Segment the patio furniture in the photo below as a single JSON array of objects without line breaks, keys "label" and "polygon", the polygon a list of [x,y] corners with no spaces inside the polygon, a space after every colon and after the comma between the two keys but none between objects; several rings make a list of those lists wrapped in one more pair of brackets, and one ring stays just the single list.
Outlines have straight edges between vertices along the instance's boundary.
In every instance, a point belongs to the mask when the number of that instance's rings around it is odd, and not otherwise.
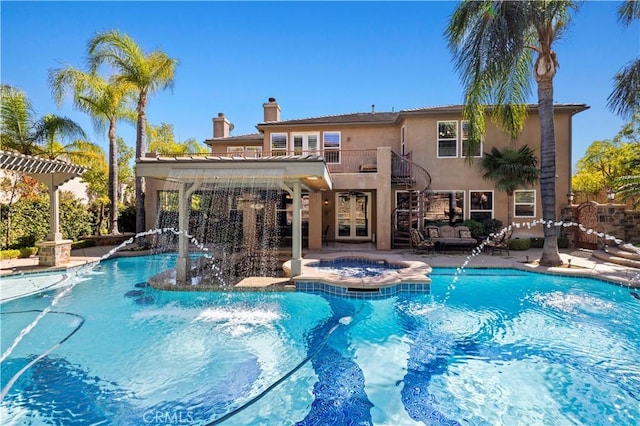
[{"label": "patio furniture", "polygon": [[444,225],[442,226],[427,226],[426,230],[428,234],[428,238],[432,240],[435,244],[435,248],[440,251],[448,249],[458,249],[467,250],[477,246],[477,240],[471,237],[471,233],[468,227],[464,226],[456,226],[455,228],[449,225]]},{"label": "patio furniture", "polygon": [[420,231],[416,229],[411,229],[410,232],[411,246],[414,253],[421,252],[423,251],[428,253],[429,251],[432,252],[434,251],[435,244],[432,240],[428,238]]},{"label": "patio furniture", "polygon": [[513,231],[514,230],[510,229],[500,234],[487,242],[485,248],[490,251],[493,256],[497,250],[501,255],[502,251],[506,251],[508,256],[510,255],[509,246]]}]

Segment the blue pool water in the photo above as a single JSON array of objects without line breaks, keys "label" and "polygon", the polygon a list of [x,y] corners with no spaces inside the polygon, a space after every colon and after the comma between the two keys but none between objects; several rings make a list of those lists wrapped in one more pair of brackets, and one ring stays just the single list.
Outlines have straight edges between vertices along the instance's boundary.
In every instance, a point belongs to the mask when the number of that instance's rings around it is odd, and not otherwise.
[{"label": "blue pool water", "polygon": [[364,259],[337,259],[329,261],[323,260],[309,266],[326,273],[333,273],[348,277],[356,278],[360,278],[377,276],[387,271],[391,271],[407,267],[404,265],[394,264],[383,261],[372,261]]},{"label": "blue pool water", "polygon": [[[640,303],[628,289],[593,280],[547,276],[511,270],[466,270],[454,284],[455,269],[433,269],[432,295],[408,294],[380,300],[341,299],[333,296],[302,293],[235,293],[163,292],[143,286],[149,277],[173,265],[173,255],[157,255],[143,258],[123,258],[106,261],[63,298],[18,345],[2,364],[1,388],[8,391],[0,407],[2,425],[142,425],[146,424],[301,425],[459,425],[635,425],[640,423]],[[1,304],[1,344],[3,354],[25,326],[53,301],[55,291]],[[20,369],[64,339],[61,345],[22,373]]]}]

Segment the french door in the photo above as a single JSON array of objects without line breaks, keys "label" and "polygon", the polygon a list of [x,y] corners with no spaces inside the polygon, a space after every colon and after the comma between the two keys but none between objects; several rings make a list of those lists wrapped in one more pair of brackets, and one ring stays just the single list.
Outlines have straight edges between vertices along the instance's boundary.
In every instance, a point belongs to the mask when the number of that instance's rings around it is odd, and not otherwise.
[{"label": "french door", "polygon": [[370,223],[371,209],[371,193],[367,192],[349,191],[351,192],[336,192],[336,239],[341,240],[367,240],[371,239],[371,227]]},{"label": "french door", "polygon": [[292,135],[293,143],[294,155],[310,154],[319,153],[319,133],[295,133]]}]

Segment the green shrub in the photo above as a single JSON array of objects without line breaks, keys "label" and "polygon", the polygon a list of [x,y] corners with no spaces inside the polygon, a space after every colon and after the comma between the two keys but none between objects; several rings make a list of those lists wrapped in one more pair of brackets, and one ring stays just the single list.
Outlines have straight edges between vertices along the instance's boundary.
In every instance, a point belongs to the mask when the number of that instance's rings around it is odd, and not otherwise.
[{"label": "green shrub", "polygon": [[119,210],[118,221],[118,227],[120,232],[136,232],[136,209],[135,205],[129,205]]},{"label": "green shrub", "polygon": [[533,248],[543,248],[544,242],[544,238],[538,237],[532,237],[534,238],[530,238],[530,247]]},{"label": "green shrub", "polygon": [[26,258],[30,257],[38,252],[38,247],[23,247],[19,249],[20,255],[19,253],[19,258]]},{"label": "green shrub", "polygon": [[9,250],[4,250],[0,251],[0,260],[13,259],[18,258],[20,254],[20,250],[15,249],[11,249]]},{"label": "green shrub", "polygon": [[484,228],[485,235],[489,235],[493,233],[497,233],[501,231],[504,227],[503,227],[503,222],[497,219],[487,219],[482,221],[482,226],[483,224]]},{"label": "green shrub", "polygon": [[519,239],[521,238],[515,238],[517,239],[512,239],[509,244],[509,248],[510,250],[519,251],[526,250],[530,248],[530,239],[528,238]]},{"label": "green shrub", "polygon": [[[12,248],[33,247],[36,241],[45,240],[49,231],[49,197],[45,194],[21,198],[10,206],[0,205],[0,215],[2,219],[0,223],[0,233],[3,237],[2,245]],[[80,236],[90,234],[93,217],[86,207],[69,192],[64,191],[60,192],[60,207],[59,211],[60,225],[60,231],[65,239],[77,240]],[[9,241],[6,240],[8,222],[10,224]],[[8,221],[9,209],[11,214],[10,222]]]},{"label": "green shrub", "polygon": [[72,250],[85,248],[92,247],[96,245],[96,241],[92,239],[87,239],[89,240],[82,240],[75,242],[73,242],[71,246]]},{"label": "green shrub", "polygon": [[468,227],[471,232],[472,237],[476,238],[481,236],[485,236],[489,235],[485,233],[485,229],[482,223],[479,222],[475,220],[469,219],[470,220],[465,220],[463,223],[464,226]]}]

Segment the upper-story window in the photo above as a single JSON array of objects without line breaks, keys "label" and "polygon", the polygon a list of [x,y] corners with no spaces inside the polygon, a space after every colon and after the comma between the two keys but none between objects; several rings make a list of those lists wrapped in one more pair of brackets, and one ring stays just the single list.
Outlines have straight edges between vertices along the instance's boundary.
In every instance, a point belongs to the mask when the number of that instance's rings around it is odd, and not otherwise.
[{"label": "upper-story window", "polygon": [[319,133],[293,133],[292,136],[294,153],[295,155],[308,154],[314,154],[318,152],[318,148]]},{"label": "upper-story window", "polygon": [[228,146],[227,149],[227,153],[241,155],[243,155],[244,151],[244,147],[242,146]]},{"label": "upper-story window", "polygon": [[[465,120],[466,121],[461,121],[461,156],[465,157],[467,154],[468,135],[469,129],[469,122]],[[480,141],[474,148],[470,156],[473,157],[482,157],[482,142]]]},{"label": "upper-story window", "polygon": [[438,150],[437,157],[457,157],[457,146],[458,142],[457,121],[437,121],[438,135],[437,134],[438,145]]},{"label": "upper-story window", "polygon": [[286,155],[287,147],[287,133],[271,133],[271,147],[272,155]]},{"label": "upper-story window", "polygon": [[514,209],[515,217],[535,217],[535,190],[515,190],[514,193]]},{"label": "upper-story window", "polygon": [[262,153],[263,149],[262,146],[248,146],[246,147],[245,148],[245,156],[247,157],[258,158],[262,157]]},{"label": "upper-story window", "polygon": [[341,134],[339,131],[328,131],[323,133],[323,142],[324,158],[327,163],[340,163]]}]

